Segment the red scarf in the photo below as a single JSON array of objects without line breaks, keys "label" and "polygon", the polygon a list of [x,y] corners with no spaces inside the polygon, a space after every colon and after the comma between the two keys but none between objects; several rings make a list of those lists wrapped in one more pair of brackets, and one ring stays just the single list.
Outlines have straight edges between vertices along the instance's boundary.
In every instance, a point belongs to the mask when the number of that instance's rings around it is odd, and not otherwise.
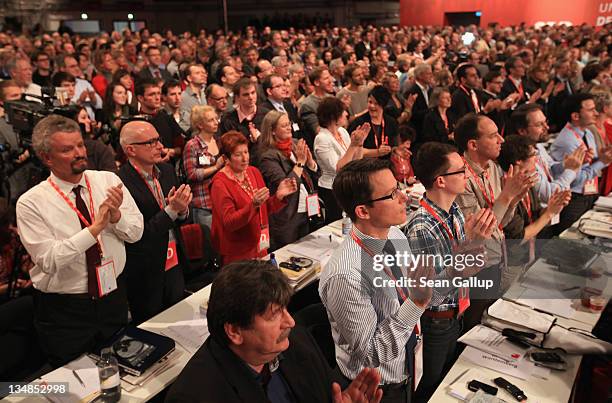
[{"label": "red scarf", "polygon": [[289,159],[291,158],[292,150],[292,144],[293,146],[292,138],[287,138],[287,139],[279,141],[277,139],[276,144],[276,148],[280,151]]}]

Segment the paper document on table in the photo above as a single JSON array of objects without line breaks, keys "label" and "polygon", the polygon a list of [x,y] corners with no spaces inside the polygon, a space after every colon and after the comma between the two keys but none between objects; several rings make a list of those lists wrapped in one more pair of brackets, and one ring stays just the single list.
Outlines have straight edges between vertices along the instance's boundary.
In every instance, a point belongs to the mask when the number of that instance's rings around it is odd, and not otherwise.
[{"label": "paper document on table", "polygon": [[482,325],[477,325],[457,340],[467,345],[477,349],[497,356],[508,361],[515,361],[523,357],[527,350],[527,349],[519,347],[507,341],[505,336],[504,336],[498,331]]},{"label": "paper document on table", "polygon": [[[67,364],[49,373],[42,376],[41,380],[48,383],[67,382],[69,393],[64,395],[44,395],[51,401],[60,403],[89,402],[93,400],[100,392],[100,382],[98,369],[94,360],[87,356],[83,356],[78,359]],[[73,369],[81,380],[79,381],[73,372]],[[35,381],[32,383],[39,383],[39,381]]]},{"label": "paper document on table", "polygon": [[483,367],[505,374],[516,377],[520,379],[527,380],[532,374],[533,368],[533,364],[525,360],[509,361],[502,359],[497,356],[484,352],[472,347],[467,346],[461,356],[477,365]]},{"label": "paper document on table", "polygon": [[331,255],[335,249],[339,246],[342,241],[341,238],[331,233],[323,233],[311,234],[294,243],[287,246],[287,250],[293,253],[320,261],[324,258]]},{"label": "paper document on table", "polygon": [[193,319],[195,320],[181,321],[175,323],[162,330],[163,334],[175,340],[175,342],[191,353],[195,353],[202,345],[208,336],[209,333],[206,319]]}]

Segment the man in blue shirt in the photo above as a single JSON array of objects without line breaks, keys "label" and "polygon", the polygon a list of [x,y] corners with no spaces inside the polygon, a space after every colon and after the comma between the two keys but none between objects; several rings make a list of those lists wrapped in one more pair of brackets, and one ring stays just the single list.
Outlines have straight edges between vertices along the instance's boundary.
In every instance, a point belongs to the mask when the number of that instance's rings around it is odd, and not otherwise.
[{"label": "man in blue shirt", "polygon": [[535,145],[538,155],[536,163],[536,171],[538,174],[538,181],[535,187],[536,192],[541,202],[546,204],[551,196],[555,191],[569,189],[571,184],[575,179],[583,163],[586,152],[585,148],[579,147],[572,152],[564,156],[562,161],[555,161],[546,150],[545,145],[550,136],[548,131],[549,127],[547,119],[542,110],[541,106],[535,103],[529,103],[519,106],[512,114],[512,120],[516,134],[526,137],[538,144]]},{"label": "man in blue shirt", "polygon": [[571,183],[572,199],[569,204],[561,213],[560,220],[557,230],[560,233],[569,227],[587,211],[591,209],[598,195],[598,178],[602,169],[612,161],[612,146],[606,146],[598,151],[593,133],[587,127],[595,122],[597,113],[593,96],[589,94],[581,93],[569,96],[564,104],[567,118],[567,123],[561,131],[551,148],[551,156],[558,161],[562,161],[565,156],[573,152],[578,148],[586,149],[586,154],[584,162],[574,181]]}]

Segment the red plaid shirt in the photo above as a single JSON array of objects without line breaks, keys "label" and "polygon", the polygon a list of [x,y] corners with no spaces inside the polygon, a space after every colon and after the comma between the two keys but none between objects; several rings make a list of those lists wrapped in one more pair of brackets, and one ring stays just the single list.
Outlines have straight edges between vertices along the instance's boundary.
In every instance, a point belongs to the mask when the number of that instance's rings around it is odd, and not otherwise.
[{"label": "red plaid shirt", "polygon": [[[215,164],[217,157],[213,155],[208,151],[208,147],[200,137],[196,136],[186,143],[183,153],[183,161],[188,183],[191,188],[193,196],[192,202],[192,206],[198,208],[212,209],[212,204],[210,194],[210,187],[212,176],[204,179],[203,168],[207,168]],[[203,164],[203,162],[208,162],[208,164]],[[204,160],[208,159],[208,161],[201,161]]]}]

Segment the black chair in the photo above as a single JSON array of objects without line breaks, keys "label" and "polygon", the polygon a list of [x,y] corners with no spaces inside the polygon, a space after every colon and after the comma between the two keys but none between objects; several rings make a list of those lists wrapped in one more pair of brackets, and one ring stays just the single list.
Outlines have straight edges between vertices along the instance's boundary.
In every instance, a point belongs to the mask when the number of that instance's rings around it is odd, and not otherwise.
[{"label": "black chair", "polygon": [[332,337],[331,328],[325,307],[322,303],[310,305],[302,309],[293,316],[297,324],[307,329],[316,342],[332,369],[336,367],[335,350],[334,342]]},{"label": "black chair", "polygon": [[188,294],[193,293],[205,287],[213,281],[218,271],[219,267],[218,263],[220,259],[212,246],[210,230],[207,226],[199,224],[188,224],[181,227],[181,231],[189,263],[188,267],[183,268],[185,280],[185,287]]},{"label": "black chair", "polygon": [[31,375],[39,371],[46,361],[38,343],[37,335],[34,325],[34,305],[32,296],[22,296],[0,305],[0,381],[27,381],[31,379]]}]

